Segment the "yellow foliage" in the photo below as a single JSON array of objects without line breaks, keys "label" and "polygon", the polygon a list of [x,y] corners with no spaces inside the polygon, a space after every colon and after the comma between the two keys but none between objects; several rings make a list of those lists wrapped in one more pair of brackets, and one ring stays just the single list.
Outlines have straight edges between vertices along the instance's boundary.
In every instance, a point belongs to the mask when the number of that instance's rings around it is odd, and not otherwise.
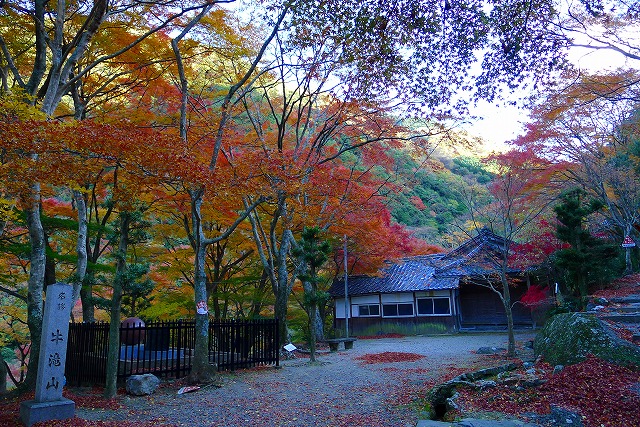
[{"label": "yellow foliage", "polygon": [[17,213],[15,209],[14,210],[15,205],[14,201],[10,200],[0,197],[0,221],[4,221],[6,222],[14,220],[17,218]]},{"label": "yellow foliage", "polygon": [[24,102],[29,100],[29,96],[19,91],[15,91],[4,95],[0,97],[0,119],[7,121],[22,120],[42,120],[46,119],[46,115],[28,102]]}]

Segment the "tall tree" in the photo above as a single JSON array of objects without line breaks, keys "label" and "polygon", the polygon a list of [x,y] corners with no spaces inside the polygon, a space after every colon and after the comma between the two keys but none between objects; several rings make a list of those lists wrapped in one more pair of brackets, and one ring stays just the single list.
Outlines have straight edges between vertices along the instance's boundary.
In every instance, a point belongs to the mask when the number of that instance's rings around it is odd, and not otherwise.
[{"label": "tall tree", "polygon": [[119,216],[119,227],[120,231],[119,236],[118,250],[116,254],[117,261],[116,270],[116,275],[113,284],[113,291],[111,299],[109,338],[109,350],[107,358],[106,373],[106,381],[104,393],[105,397],[112,398],[116,395],[117,391],[118,365],[120,354],[120,324],[121,302],[127,266],[127,252],[129,241],[129,235],[131,223],[131,213],[124,211]]},{"label": "tall tree", "polygon": [[[620,242],[627,236],[637,239],[636,225],[640,219],[640,169],[637,161],[638,143],[638,78],[637,73],[629,71],[619,71],[614,73],[602,75],[581,75],[559,92],[549,94],[537,107],[533,115],[534,122],[521,142],[538,151],[550,159],[562,158],[571,160],[573,164],[567,170],[567,175],[578,184],[603,203],[605,209],[599,212],[605,216],[610,227],[609,233],[616,236]],[[626,271],[632,272],[631,253],[630,248],[626,253]]]},{"label": "tall tree", "polygon": [[517,302],[512,300],[511,291],[512,281],[508,276],[514,271],[513,258],[516,242],[525,240],[528,231],[550,206],[557,192],[553,185],[553,177],[561,168],[554,167],[547,161],[531,152],[520,150],[513,150],[503,154],[494,154],[488,158],[495,173],[493,180],[488,184],[491,200],[490,204],[478,206],[474,204],[472,199],[466,199],[474,228],[487,227],[500,238],[494,255],[486,262],[486,272],[480,276],[481,280],[477,281],[478,285],[487,287],[499,297],[505,310],[508,330],[508,356],[515,356],[515,339],[512,307]]},{"label": "tall tree", "polygon": [[[262,197],[245,204],[245,212],[240,212],[234,222],[222,233],[214,237],[207,237],[202,214],[202,209],[206,188],[202,182],[192,182],[187,185],[191,208],[191,221],[184,221],[190,241],[195,253],[194,266],[194,293],[196,305],[205,307],[196,311],[196,325],[195,352],[189,379],[194,382],[210,381],[214,373],[208,361],[208,333],[209,315],[207,305],[207,279],[205,267],[208,246],[227,238],[235,229],[262,201]],[[213,146],[205,148],[210,155],[208,170],[212,175],[216,172],[223,145],[227,122],[231,119],[234,105],[242,98],[248,84],[261,61],[266,48],[277,33],[289,9],[288,4],[279,9],[279,14],[263,44],[244,70],[240,72],[238,77],[228,88],[218,111],[217,121],[213,128],[213,137],[207,139]],[[172,40],[172,46],[177,63],[181,94],[179,131],[181,139],[186,142],[188,137],[187,120],[187,104],[189,97],[189,82],[186,76],[179,44],[192,27],[194,27],[207,11],[206,9],[186,24],[181,33]]]},{"label": "tall tree", "polygon": [[316,335],[314,332],[314,327],[319,307],[326,303],[328,299],[328,294],[320,289],[318,285],[320,280],[319,271],[326,262],[331,251],[331,246],[328,242],[321,239],[319,227],[312,227],[303,229],[298,245],[293,253],[306,267],[305,271],[298,277],[302,282],[304,289],[304,304],[309,318],[310,340],[310,358],[311,362],[316,362]]},{"label": "tall tree", "polygon": [[591,285],[612,279],[618,273],[619,257],[619,250],[614,244],[594,237],[586,227],[585,220],[604,206],[598,199],[588,199],[584,191],[580,189],[575,189],[562,194],[561,203],[553,207],[559,222],[557,226],[557,235],[563,241],[568,243],[570,247],[559,251],[554,254],[556,264],[565,272],[564,279],[566,285],[578,300],[578,308],[584,308],[590,284]]},{"label": "tall tree", "polygon": [[[25,8],[21,2],[2,2],[0,45],[3,60],[9,71],[5,76],[3,88],[15,86],[23,91],[24,103],[37,104],[46,116],[51,117],[63,99],[84,75],[101,64],[137,46],[152,34],[167,27],[171,22],[195,10],[199,10],[207,4],[196,3],[183,5],[174,1],[144,4],[130,4],[110,9],[107,1],[69,3],[59,0],[53,8],[46,0],[37,0]],[[30,364],[26,384],[32,388],[36,381],[42,316],[43,294],[46,261],[45,246],[45,235],[40,218],[40,197],[41,187],[39,181],[31,181],[31,191],[23,197],[31,245],[31,255],[29,285],[28,321],[32,342]],[[103,27],[106,21],[125,26],[136,22],[141,30],[133,40],[126,40],[111,53],[100,55],[81,69],[76,68],[80,61],[87,55],[90,42]],[[39,157],[35,152],[27,151],[25,156],[38,163]],[[24,45],[12,43],[17,38],[30,41],[25,52]]]}]

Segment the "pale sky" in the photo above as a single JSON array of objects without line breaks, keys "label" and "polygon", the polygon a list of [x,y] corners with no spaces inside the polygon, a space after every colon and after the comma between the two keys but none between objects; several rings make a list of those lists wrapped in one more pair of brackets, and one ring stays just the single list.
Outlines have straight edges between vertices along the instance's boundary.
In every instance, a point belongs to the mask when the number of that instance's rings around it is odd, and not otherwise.
[{"label": "pale sky", "polygon": [[[515,107],[489,103],[484,100],[471,109],[471,114],[482,118],[464,127],[470,134],[481,137],[486,140],[490,150],[494,149],[499,150],[506,147],[504,143],[515,138],[524,131],[524,126],[528,120],[527,112]],[[569,55],[570,60],[580,68],[593,72],[611,70],[621,67],[628,67],[639,66],[634,61],[628,60],[621,54],[612,51],[598,50],[597,51],[584,48],[572,48]]]}]

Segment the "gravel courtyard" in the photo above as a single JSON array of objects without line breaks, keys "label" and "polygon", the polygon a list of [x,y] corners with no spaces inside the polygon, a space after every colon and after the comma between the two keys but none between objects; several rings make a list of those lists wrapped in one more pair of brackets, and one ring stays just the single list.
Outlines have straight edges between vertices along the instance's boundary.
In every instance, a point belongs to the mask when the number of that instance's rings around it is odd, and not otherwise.
[{"label": "gravel courtyard", "polygon": [[[416,405],[410,405],[412,400],[422,395],[429,386],[442,377],[501,363],[500,357],[474,354],[479,347],[506,347],[506,333],[464,334],[447,336],[430,336],[357,340],[352,350],[320,354],[317,364],[310,364],[306,358],[281,361],[281,368],[267,367],[221,374],[218,386],[208,386],[194,392],[178,395],[177,391],[184,384],[179,381],[168,381],[152,396],[122,398],[123,408],[116,410],[97,409],[93,410],[77,409],[77,417],[85,420],[102,421],[124,420],[160,426],[214,426],[218,427],[263,426],[343,426],[414,427],[420,416]],[[386,352],[414,353],[425,356],[414,361],[383,363],[368,363],[361,357]],[[529,340],[535,336],[530,331],[518,333],[516,339],[519,344]]]}]

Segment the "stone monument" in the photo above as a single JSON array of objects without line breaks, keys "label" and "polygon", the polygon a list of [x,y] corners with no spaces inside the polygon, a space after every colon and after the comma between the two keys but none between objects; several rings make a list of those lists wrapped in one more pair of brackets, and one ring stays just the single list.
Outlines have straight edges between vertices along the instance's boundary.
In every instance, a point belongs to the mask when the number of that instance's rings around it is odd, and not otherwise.
[{"label": "stone monument", "polygon": [[73,303],[71,285],[56,283],[47,287],[40,347],[37,380],[36,379],[35,399],[22,402],[20,408],[20,417],[23,423],[29,427],[36,422],[57,419],[67,419],[75,416],[75,403],[71,400],[64,398],[62,392],[65,381],[64,373],[65,367],[70,314]]}]

